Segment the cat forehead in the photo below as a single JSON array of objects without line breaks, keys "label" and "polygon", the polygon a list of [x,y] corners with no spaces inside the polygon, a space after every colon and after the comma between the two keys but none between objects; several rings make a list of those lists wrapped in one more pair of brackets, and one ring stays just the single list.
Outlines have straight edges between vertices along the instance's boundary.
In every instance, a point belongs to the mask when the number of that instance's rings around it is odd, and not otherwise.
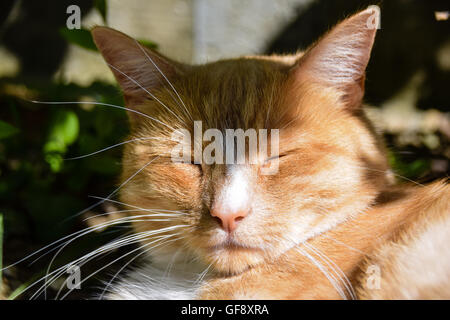
[{"label": "cat forehead", "polygon": [[274,81],[280,80],[287,75],[290,65],[279,61],[273,60],[269,57],[245,57],[227,60],[222,60],[202,65],[193,66],[187,73],[183,80],[188,82],[192,85],[207,88],[211,90],[239,90],[243,88],[250,88]]},{"label": "cat forehead", "polygon": [[186,98],[190,100],[191,104],[197,104],[201,111],[198,116],[205,121],[212,120],[226,119],[231,124],[243,126],[250,126],[256,115],[263,116],[268,105],[276,102],[282,85],[286,79],[291,65],[286,61],[281,61],[271,57],[248,57],[236,59],[225,60],[193,67],[181,80]]}]

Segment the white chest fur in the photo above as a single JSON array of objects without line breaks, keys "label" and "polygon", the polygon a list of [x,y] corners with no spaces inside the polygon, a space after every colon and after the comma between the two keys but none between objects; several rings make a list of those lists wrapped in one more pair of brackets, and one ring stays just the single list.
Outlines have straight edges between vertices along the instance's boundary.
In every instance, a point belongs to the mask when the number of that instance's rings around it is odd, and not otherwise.
[{"label": "white chest fur", "polygon": [[152,263],[149,262],[140,267],[129,271],[116,283],[110,286],[104,297],[108,300],[179,300],[177,299],[189,300],[196,299],[198,291],[206,277],[205,267],[192,262],[186,262],[174,261],[170,263],[163,263],[160,259],[156,262]]}]

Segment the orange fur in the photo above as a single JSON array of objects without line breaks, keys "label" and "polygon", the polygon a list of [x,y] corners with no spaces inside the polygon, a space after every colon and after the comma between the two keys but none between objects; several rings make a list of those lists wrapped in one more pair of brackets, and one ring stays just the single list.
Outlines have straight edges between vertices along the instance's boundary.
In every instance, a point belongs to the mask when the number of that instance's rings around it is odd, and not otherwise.
[{"label": "orange fur", "polygon": [[[199,292],[199,298],[271,298],[288,299],[311,298],[342,298],[317,266],[305,254],[305,250],[311,254],[311,246],[334,262],[349,278],[361,298],[395,298],[403,296],[389,288],[389,280],[399,275],[392,275],[392,247],[399,246],[407,253],[410,244],[426,225],[432,227],[433,222],[448,219],[448,187],[441,184],[420,188],[394,188],[382,141],[368,122],[361,107],[364,73],[376,31],[364,27],[372,12],[367,10],[350,17],[333,29],[304,54],[300,53],[292,56],[246,57],[197,66],[181,65],[140,46],[130,38],[116,31],[105,28],[94,28],[93,35],[97,45],[112,69],[123,90],[128,107],[154,118],[150,120],[130,111],[132,138],[155,137],[159,140],[144,140],[127,144],[124,149],[122,182],[133,176],[123,187],[120,194],[122,202],[143,208],[183,211],[187,213],[169,221],[142,221],[134,224],[137,232],[182,224],[186,226],[177,230],[183,237],[157,250],[157,255],[169,256],[180,250],[204,264],[212,266],[212,275]],[[193,131],[193,120],[202,120],[203,130],[214,128],[224,131],[228,128],[280,129],[279,172],[275,175],[259,175],[260,165],[240,165],[250,186],[248,214],[232,235],[233,245],[223,245],[229,239],[210,212],[219,194],[228,182],[229,165],[198,165],[172,162],[169,155],[175,144],[171,139],[172,129],[182,128]],[[363,268],[372,262],[383,267],[383,294],[373,294],[365,286]],[[399,279],[398,283],[406,286],[406,280]],[[429,297],[424,293],[413,297]]]}]

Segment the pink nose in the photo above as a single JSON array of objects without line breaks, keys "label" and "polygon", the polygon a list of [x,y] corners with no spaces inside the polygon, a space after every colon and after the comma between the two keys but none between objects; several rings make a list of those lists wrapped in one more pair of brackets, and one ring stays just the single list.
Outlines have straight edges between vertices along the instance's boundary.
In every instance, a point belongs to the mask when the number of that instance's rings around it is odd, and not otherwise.
[{"label": "pink nose", "polygon": [[248,212],[243,210],[236,211],[232,211],[226,210],[214,209],[211,211],[211,215],[219,220],[220,223],[222,228],[226,231],[230,233],[236,229],[237,225],[238,222],[247,216]]}]

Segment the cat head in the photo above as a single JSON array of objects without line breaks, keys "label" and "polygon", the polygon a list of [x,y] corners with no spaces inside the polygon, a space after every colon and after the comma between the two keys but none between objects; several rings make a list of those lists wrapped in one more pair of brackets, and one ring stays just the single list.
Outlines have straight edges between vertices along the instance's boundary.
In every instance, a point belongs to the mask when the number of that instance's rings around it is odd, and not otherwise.
[{"label": "cat head", "polygon": [[[130,119],[131,137],[124,149],[122,183],[120,191],[121,200],[135,210],[134,215],[149,214],[134,224],[136,231],[148,236],[143,240],[143,244],[160,244],[161,252],[172,254],[180,251],[188,253],[223,273],[238,273],[256,264],[280,255],[301,242],[325,231],[365,210],[373,201],[379,191],[387,182],[388,167],[382,145],[366,119],[361,106],[364,90],[365,71],[377,29],[368,22],[378,18],[376,10],[367,9],[344,20],[303,53],[284,56],[251,56],[200,65],[186,65],[171,60],[117,31],[103,27],[95,27],[92,32],[95,42],[114,74],[123,92]],[[258,136],[267,131],[269,156],[258,148],[256,154],[244,149],[243,163],[208,163],[196,161],[174,161],[173,151],[180,147],[188,149],[188,157],[195,155],[195,147],[205,150],[213,139],[211,135],[194,140],[196,123],[201,125],[201,133],[214,128],[215,140],[229,129],[255,130]],[[222,141],[215,146],[223,146],[222,150],[215,150],[214,155],[228,152],[237,153]],[[273,166],[278,169],[271,174],[263,174],[263,170]],[[278,140],[272,139],[277,131]]]}]

